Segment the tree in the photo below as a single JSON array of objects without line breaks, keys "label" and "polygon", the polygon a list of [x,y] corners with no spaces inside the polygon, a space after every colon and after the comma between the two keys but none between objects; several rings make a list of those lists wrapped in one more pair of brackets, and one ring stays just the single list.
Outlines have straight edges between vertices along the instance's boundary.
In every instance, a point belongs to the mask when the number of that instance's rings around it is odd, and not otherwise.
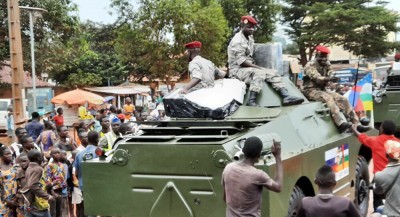
[{"label": "tree", "polygon": [[[43,17],[36,20],[34,27],[35,47],[35,56],[37,71],[41,71],[47,67],[42,61],[42,55],[49,49],[51,49],[51,42],[66,42],[75,32],[79,19],[70,12],[76,11],[76,5],[70,0],[43,0],[39,1],[35,0],[19,0],[19,5],[43,8],[49,12],[42,13]],[[1,1],[0,6],[0,44],[2,45],[0,48],[0,66],[3,62],[3,61],[10,58],[9,49],[9,41],[7,11],[7,1]],[[28,13],[22,9],[20,10],[21,32],[23,49],[24,69],[30,71],[31,64],[29,26],[29,20]]]},{"label": "tree", "polygon": [[[224,64],[225,50],[223,46],[226,40],[228,34],[227,23],[223,15],[221,6],[214,0],[141,0],[139,9],[134,15],[130,15],[129,19],[123,19],[116,25],[121,27],[118,32],[118,38],[116,44],[116,49],[121,59],[130,63],[134,70],[133,73],[136,79],[145,76],[152,80],[158,78],[167,80],[173,76],[185,73],[187,66],[187,61],[183,56],[184,49],[183,45],[188,42],[196,40],[201,41],[203,44],[201,55],[219,65]],[[128,11],[133,12],[132,8],[127,1],[121,0],[114,0],[112,5],[116,8],[120,15],[124,15]]]},{"label": "tree", "polygon": [[75,36],[70,38],[70,40],[66,43],[53,44],[53,50],[47,53],[45,58],[49,74],[52,79],[56,80],[59,84],[72,87],[76,86],[80,87],[102,85],[113,85],[122,83],[126,80],[130,69],[129,65],[119,59],[114,49],[116,36],[116,27],[113,25],[105,25],[90,22],[81,24]]},{"label": "tree", "polygon": [[299,49],[298,45],[294,42],[290,43],[289,43],[283,51],[284,54],[297,55],[299,54]]},{"label": "tree", "polygon": [[258,43],[263,43],[271,41],[276,28],[275,24],[277,20],[277,15],[280,10],[280,6],[276,2],[275,0],[218,0],[223,8],[224,15],[228,21],[228,25],[232,33],[237,31],[240,23],[240,18],[244,15],[252,15],[258,22],[257,30],[254,34],[255,41]]},{"label": "tree", "polygon": [[398,31],[396,24],[399,20],[399,15],[385,9],[383,3],[375,4],[371,4],[374,0],[325,1],[327,0],[286,0],[282,11],[283,23],[288,24],[290,28],[286,30],[292,40],[298,44],[301,62],[304,66],[311,58],[316,46],[320,44],[342,45],[345,49],[362,56],[367,57],[372,57],[381,56],[387,53],[390,49],[395,47],[397,43],[387,42],[386,38],[389,32]]}]

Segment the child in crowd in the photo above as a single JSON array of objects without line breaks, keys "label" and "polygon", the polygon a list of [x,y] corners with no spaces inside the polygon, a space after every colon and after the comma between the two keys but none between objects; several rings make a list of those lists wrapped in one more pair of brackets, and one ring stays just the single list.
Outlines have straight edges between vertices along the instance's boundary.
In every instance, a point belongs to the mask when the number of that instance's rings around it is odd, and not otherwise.
[{"label": "child in crowd", "polygon": [[17,167],[13,163],[12,152],[8,147],[2,146],[0,149],[0,156],[1,160],[0,169],[0,216],[5,217],[12,217],[16,216],[17,199],[16,194],[17,196],[17,180],[16,182]]},{"label": "child in crowd", "polygon": [[17,208],[16,208],[18,216],[16,217],[24,217],[25,215],[25,203],[27,203],[27,201],[24,196],[21,192],[21,189],[25,188],[27,181],[25,175],[27,169],[29,165],[29,160],[27,156],[28,155],[22,154],[24,155],[19,155],[19,156],[16,160],[16,161],[20,167],[18,169],[16,178],[17,182],[18,189],[17,198],[17,203],[18,201]]},{"label": "child in crowd", "polygon": [[55,207],[51,203],[50,208],[51,216],[64,217],[69,217],[68,197],[67,188],[66,177],[66,173],[67,169],[65,164],[61,162],[61,152],[59,148],[53,148],[50,153],[51,158],[52,157],[53,161],[48,164],[45,169],[46,179],[48,183],[52,186],[53,194],[55,198]]},{"label": "child in crowd", "polygon": [[319,217],[322,215],[325,217],[362,217],[353,203],[349,198],[345,197],[334,196],[333,191],[336,185],[335,174],[332,168],[327,165],[323,165],[318,171],[314,182],[318,185],[318,194],[313,197],[307,197],[303,198],[299,205],[297,212],[297,217]]},{"label": "child in crowd", "polygon": [[35,145],[32,137],[28,136],[23,136],[21,139],[22,150],[21,148],[20,153],[23,154],[27,155],[28,151],[33,150],[31,149],[35,149]]},{"label": "child in crowd", "polygon": [[28,152],[28,158],[30,162],[28,167],[25,173],[26,181],[26,185],[21,191],[27,199],[27,205],[25,213],[26,217],[50,217],[49,208],[49,201],[54,201],[54,198],[46,192],[47,188],[46,181],[41,165],[43,160],[43,156],[39,150],[33,149]]},{"label": "child in crowd", "polygon": [[72,202],[72,195],[74,186],[73,179],[73,173],[72,175],[73,169],[73,162],[76,156],[76,154],[80,151],[76,150],[72,151],[72,156],[69,158],[68,159],[67,152],[63,150],[61,150],[61,163],[62,161],[65,165],[67,177],[66,179],[68,196],[68,200],[69,212],[71,216],[73,216],[74,210]]}]

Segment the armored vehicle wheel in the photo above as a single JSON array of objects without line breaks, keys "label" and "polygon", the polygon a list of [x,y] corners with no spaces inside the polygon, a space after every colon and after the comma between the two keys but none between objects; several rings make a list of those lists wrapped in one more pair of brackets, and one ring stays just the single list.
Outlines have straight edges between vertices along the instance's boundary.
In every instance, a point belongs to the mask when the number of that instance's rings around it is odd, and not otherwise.
[{"label": "armored vehicle wheel", "polygon": [[369,199],[369,184],[370,186],[369,178],[369,174],[368,165],[364,157],[360,156],[359,155],[356,166],[355,188],[355,204],[358,205],[359,210],[362,216],[367,216],[368,211]]},{"label": "armored vehicle wheel", "polygon": [[303,191],[300,187],[296,185],[296,187],[295,185],[291,194],[289,205],[288,213],[287,217],[296,217],[297,215],[297,209],[300,202],[305,196],[304,192]]}]

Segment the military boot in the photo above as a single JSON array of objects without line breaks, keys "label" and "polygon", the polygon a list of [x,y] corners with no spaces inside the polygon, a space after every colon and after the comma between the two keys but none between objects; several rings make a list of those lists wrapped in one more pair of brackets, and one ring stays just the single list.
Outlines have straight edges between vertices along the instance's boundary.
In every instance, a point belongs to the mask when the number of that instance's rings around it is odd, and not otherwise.
[{"label": "military boot", "polygon": [[360,123],[364,126],[369,126],[370,122],[370,119],[366,117],[364,117],[360,119]]},{"label": "military boot", "polygon": [[333,120],[335,124],[338,128],[341,133],[342,133],[348,130],[352,125],[352,123],[348,122],[343,113],[340,112],[338,115],[332,115]]},{"label": "military boot", "polygon": [[362,133],[366,132],[371,129],[371,127],[370,126],[358,125],[357,128],[357,132],[358,130],[361,134]]},{"label": "military boot", "polygon": [[286,88],[280,88],[278,92],[281,96],[283,99],[283,106],[294,105],[300,104],[303,103],[304,99],[300,97],[292,96],[290,96]]},{"label": "military boot", "polygon": [[256,100],[258,93],[254,91],[250,91],[249,97],[248,101],[246,105],[249,106],[259,106],[256,102]]}]

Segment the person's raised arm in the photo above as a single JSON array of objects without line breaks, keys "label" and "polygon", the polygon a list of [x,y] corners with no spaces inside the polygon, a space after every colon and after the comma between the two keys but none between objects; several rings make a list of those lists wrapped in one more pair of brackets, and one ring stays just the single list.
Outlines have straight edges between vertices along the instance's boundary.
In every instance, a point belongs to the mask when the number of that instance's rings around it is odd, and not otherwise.
[{"label": "person's raised arm", "polygon": [[283,168],[281,158],[281,143],[274,140],[274,144],[272,148],[272,153],[274,156],[276,160],[276,171],[275,175],[274,180],[271,181],[270,185],[266,186],[269,190],[276,192],[280,192],[282,187],[283,177]]}]

